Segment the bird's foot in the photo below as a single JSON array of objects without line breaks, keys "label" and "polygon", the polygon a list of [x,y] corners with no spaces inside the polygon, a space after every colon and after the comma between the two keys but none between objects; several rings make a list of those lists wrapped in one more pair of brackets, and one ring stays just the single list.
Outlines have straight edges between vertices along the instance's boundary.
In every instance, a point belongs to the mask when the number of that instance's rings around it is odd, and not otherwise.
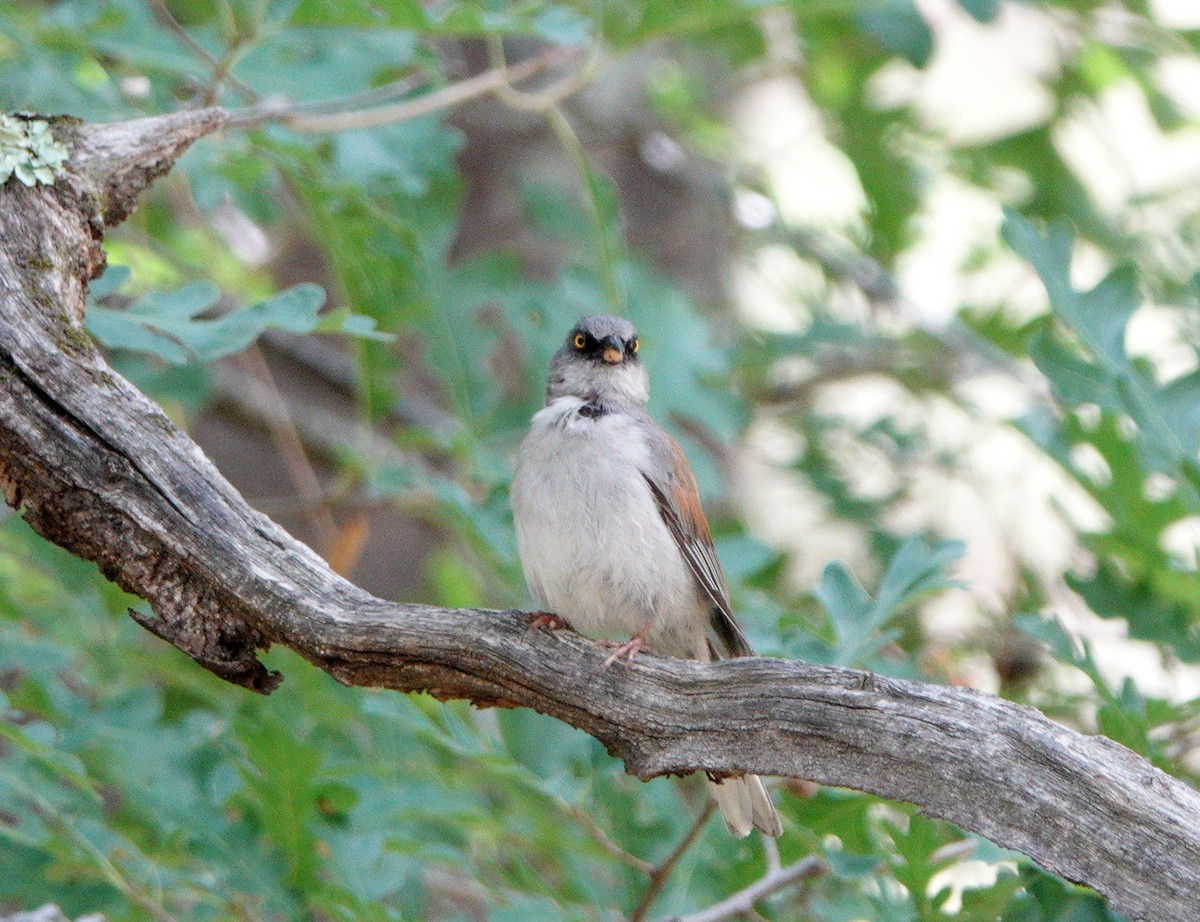
[{"label": "bird's foot", "polygon": [[615,645],[615,649],[599,667],[598,672],[604,672],[615,662],[624,657],[627,665],[631,664],[636,653],[642,649],[643,639],[641,633],[633,635],[629,640]]},{"label": "bird's foot", "polygon": [[529,624],[523,636],[526,637],[533,631],[539,628],[547,628],[554,630],[571,627],[566,621],[556,614],[544,611],[529,612],[530,618]]}]

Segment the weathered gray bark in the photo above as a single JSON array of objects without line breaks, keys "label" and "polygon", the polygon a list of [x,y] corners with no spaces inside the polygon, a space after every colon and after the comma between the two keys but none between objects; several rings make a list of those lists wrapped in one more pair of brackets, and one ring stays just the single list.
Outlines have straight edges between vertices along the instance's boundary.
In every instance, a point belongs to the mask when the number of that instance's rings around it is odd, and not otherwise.
[{"label": "weathered gray bark", "polygon": [[113,126],[55,125],[55,132],[73,148],[68,172],[52,188],[28,189],[11,180],[0,192],[0,482],[7,498],[43,536],[98,564],[106,576],[150,602],[155,615],[134,618],[226,680],[266,693],[280,680],[257,661],[256,650],[282,642],[346,684],[381,686],[490,705],[535,708],[592,734],[639,777],[696,770],[804,777],[922,805],[923,810],[1027,854],[1056,874],[1095,887],[1125,914],[1158,922],[1195,920],[1200,906],[1200,795],[1109,739],[1077,735],[1034,711],[979,692],[877,678],[849,670],[758,658],[707,665],[643,655],[632,667],[596,672],[606,652],[568,631],[526,633],[527,619],[519,613],[438,609],[377,600],[332,573],[316,555],[248,506],[197,448],[152,402],[109,368],[81,328],[85,284],[104,264],[99,244],[104,227],[128,215],[140,191],[192,141],[222,126],[223,112],[207,109]]}]

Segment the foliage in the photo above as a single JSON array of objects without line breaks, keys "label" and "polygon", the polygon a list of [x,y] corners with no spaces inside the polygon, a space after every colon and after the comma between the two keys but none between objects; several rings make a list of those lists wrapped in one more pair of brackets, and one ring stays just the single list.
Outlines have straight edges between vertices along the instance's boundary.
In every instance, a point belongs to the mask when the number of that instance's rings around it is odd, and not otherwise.
[{"label": "foliage", "polygon": [[823,644],[816,640],[796,653],[799,657],[810,661],[878,669],[877,658],[881,649],[899,637],[898,630],[884,631],[885,626],[925,594],[961,585],[946,578],[946,569],[963,553],[961,542],[945,541],[930,550],[919,538],[902,543],[881,579],[877,597],[873,600],[858,586],[843,565],[833,562],[826,566],[815,596],[827,613],[833,635],[833,643]]},{"label": "foliage", "polygon": [[[1195,252],[1200,240],[1200,207],[1188,184],[1140,174],[1121,198],[1088,170],[1098,148],[1122,150],[1120,131],[1079,143],[1080,123],[1102,122],[1115,101],[1138,110],[1162,144],[1186,142],[1197,115],[1165,79],[1170,66],[1197,66],[1200,31],[1168,26],[1137,0],[745,2],[741,0],[492,3],[341,0],[64,0],[0,6],[0,108],[103,121],[215,102],[234,109],[284,97],[309,116],[413,99],[465,77],[470,63],[565,45],[587,91],[578,102],[545,95],[486,97],[461,119],[437,112],[367,128],[305,133],[276,120],[202,141],[106,241],[112,269],[92,287],[86,324],[122,370],[192,424],[202,413],[213,364],[273,332],[332,333],[352,357],[357,421],[403,449],[383,457],[351,444],[338,455],[337,497],[417,514],[439,530],[423,600],[456,606],[525,604],[506,499],[512,452],[541,398],[546,360],[577,315],[619,309],[638,324],[653,385],[652,410],[684,444],[701,483],[738,614],[757,650],[931,680],[981,683],[1139,751],[1161,769],[1196,783],[1197,706],[1170,683],[1200,656],[1200,590],[1194,532],[1200,501]],[[662,861],[688,831],[706,796],[699,780],[636,782],[590,738],[530,712],[480,713],[418,697],[343,688],[283,651],[269,656],[288,681],[267,700],[225,686],[140,630],[123,614],[132,603],[89,567],[44,544],[13,515],[0,528],[0,911],[55,901],[73,915],[100,910],[109,919],[605,919],[632,912],[648,886],[642,863]],[[785,824],[781,860],[820,855],[829,870],[757,904],[766,919],[1115,920],[1100,898],[905,805],[789,781],[774,790]],[[1038,104],[1008,121],[972,122],[925,92],[958,52],[1009,30],[1054,46],[1040,66],[1018,72],[1025,54],[1004,59]],[[712,820],[668,876],[649,918],[705,908],[761,877],[768,861],[757,839],[734,841]],[[0,177],[49,182],[61,159],[36,120],[0,116]],[[1166,667],[1147,676],[1075,631],[1093,614],[1119,626]],[[398,380],[421,388],[439,413],[393,424]],[[485,133],[494,145],[526,145],[497,179],[469,155]],[[255,257],[229,230],[231,217],[258,230],[287,259]],[[1139,323],[1169,328],[1169,349],[1135,348]],[[976,114],[995,100],[974,83],[959,94]],[[759,93],[792,106],[752,119]],[[986,474],[993,445],[1009,450],[1002,475]]]},{"label": "foliage", "polygon": [[[1054,225],[1044,237],[1015,215],[1010,217],[1004,231],[1011,245],[1035,267],[1048,291],[1054,316],[1029,337],[1030,356],[1051,384],[1060,407],[1077,413],[1084,405],[1098,408],[1098,418],[1091,426],[1069,416],[1061,421],[1032,418],[1025,428],[1060,463],[1070,464],[1069,448],[1084,443],[1096,449],[1109,473],[1107,478],[1083,480],[1089,492],[1112,517],[1114,525],[1106,534],[1089,536],[1089,545],[1097,552],[1098,566],[1094,576],[1069,579],[1072,586],[1101,616],[1127,618],[1132,635],[1167,643],[1179,657],[1193,662],[1200,658],[1200,573],[1175,565],[1164,545],[1163,533],[1186,517],[1200,514],[1200,469],[1196,462],[1200,441],[1200,372],[1187,372],[1159,385],[1150,369],[1126,355],[1126,327],[1139,302],[1133,266],[1118,267],[1088,292],[1075,291],[1069,279],[1070,237],[1066,227]],[[1147,490],[1147,481],[1153,474],[1167,479],[1158,498]],[[1124,419],[1131,423],[1131,432],[1121,431]]]},{"label": "foliage", "polygon": [[344,312],[317,316],[326,296],[318,285],[300,284],[252,305],[236,308],[209,319],[198,317],[216,307],[221,295],[212,283],[196,282],[171,292],[149,292],[119,311],[98,305],[95,300],[114,293],[129,276],[127,267],[110,268],[91,288],[86,320],[87,329],[100,343],[111,349],[145,353],[169,363],[209,362],[243,350],[269,328],[300,334],[317,331],[353,333],[374,339],[391,339],[376,332],[373,319]]}]

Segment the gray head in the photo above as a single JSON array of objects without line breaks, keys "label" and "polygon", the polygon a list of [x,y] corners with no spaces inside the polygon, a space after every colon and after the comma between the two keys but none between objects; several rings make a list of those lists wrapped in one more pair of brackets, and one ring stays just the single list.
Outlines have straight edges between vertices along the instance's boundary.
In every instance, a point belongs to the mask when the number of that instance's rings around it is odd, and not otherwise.
[{"label": "gray head", "polygon": [[648,398],[648,375],[638,356],[638,336],[632,324],[623,318],[611,315],[592,315],[581,318],[568,334],[564,343],[555,353],[550,363],[547,388],[547,403],[559,397],[570,396],[611,406],[629,405],[644,406]]}]

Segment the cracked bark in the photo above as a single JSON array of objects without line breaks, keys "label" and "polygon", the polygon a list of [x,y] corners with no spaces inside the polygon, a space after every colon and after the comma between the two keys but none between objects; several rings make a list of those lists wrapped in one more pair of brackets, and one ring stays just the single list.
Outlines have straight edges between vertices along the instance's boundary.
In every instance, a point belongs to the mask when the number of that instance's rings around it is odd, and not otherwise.
[{"label": "cracked bark", "polygon": [[55,121],[53,132],[73,150],[64,175],[51,187],[26,188],[13,180],[0,189],[0,482],[6,499],[46,538],[99,565],[106,576],[149,602],[154,616],[132,613],[138,622],[226,680],[266,694],[281,679],[258,662],[256,651],[282,642],[344,683],[466,699],[482,706],[531,707],[590,733],[640,778],[699,770],[803,777],[918,804],[927,812],[1027,854],[1053,873],[1096,888],[1126,915],[1158,922],[1193,920],[1200,902],[1200,795],[1115,742],[1072,732],[1032,710],[975,691],[879,678],[849,670],[759,658],[704,664],[644,656],[633,666],[596,673],[605,652],[568,631],[525,633],[527,619],[516,612],[452,610],[384,602],[335,576],[315,554],[247,505],[192,442],[157,406],[109,368],[82,329],[85,284],[103,268],[102,233],[133,210],[138,194],[193,141],[223,126],[225,113],[208,108],[108,126]]}]

